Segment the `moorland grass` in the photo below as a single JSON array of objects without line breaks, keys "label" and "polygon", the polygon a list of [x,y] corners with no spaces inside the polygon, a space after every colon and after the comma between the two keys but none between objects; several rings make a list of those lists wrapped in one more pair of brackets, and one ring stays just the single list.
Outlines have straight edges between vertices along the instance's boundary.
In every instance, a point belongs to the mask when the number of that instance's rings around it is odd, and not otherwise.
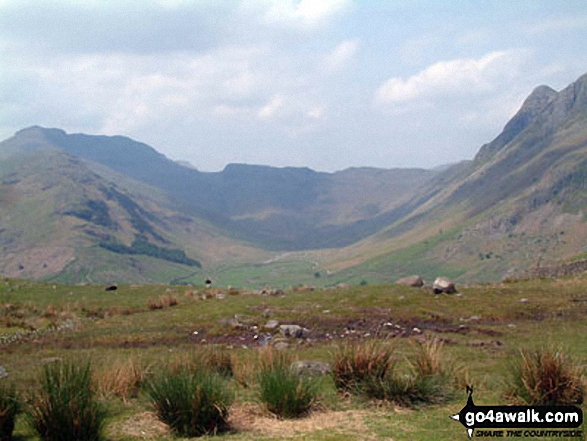
[{"label": "moorland grass", "polygon": [[107,362],[103,362],[95,372],[94,377],[94,382],[99,395],[103,398],[117,397],[122,399],[126,403],[129,399],[137,397],[140,389],[148,373],[149,368],[144,366],[141,361],[137,356],[132,355],[123,358],[118,357],[113,360],[107,360]]},{"label": "moorland grass", "polygon": [[31,406],[28,410],[29,421],[31,425],[42,439],[48,441],[74,441],[78,440],[95,441],[101,440],[106,414],[105,410],[96,398],[92,383],[92,374],[90,363],[76,363],[67,361],[53,363],[46,365],[40,375],[40,391],[33,395]]},{"label": "moorland grass", "polygon": [[258,376],[260,400],[269,412],[281,418],[298,418],[308,414],[317,400],[318,392],[317,382],[312,378],[303,375],[299,375],[291,369],[291,358],[280,352],[269,349],[264,351]]},{"label": "moorland grass", "polygon": [[192,437],[221,433],[229,429],[228,420],[229,408],[233,398],[232,392],[224,378],[208,369],[201,367],[191,368],[184,366],[178,369],[162,369],[146,381],[145,388],[151,402],[159,419],[168,425],[174,433],[181,436]]},{"label": "moorland grass", "polygon": [[0,383],[0,441],[8,441],[12,440],[12,435],[14,430],[16,418],[22,409],[22,405],[21,400],[14,383],[6,384]]},{"label": "moorland grass", "polygon": [[333,357],[333,376],[336,387],[340,390],[350,392],[356,392],[361,389],[364,382],[370,382],[374,383],[384,378],[389,371],[393,369],[395,362],[393,357],[394,349],[390,344],[380,342],[376,340],[372,340],[363,343],[347,342],[339,346]]},{"label": "moorland grass", "polygon": [[532,405],[570,405],[583,403],[584,392],[583,377],[586,371],[562,350],[550,347],[533,350],[524,349],[519,352],[519,356],[511,365],[511,372],[508,382],[508,386],[506,394],[511,399]]}]

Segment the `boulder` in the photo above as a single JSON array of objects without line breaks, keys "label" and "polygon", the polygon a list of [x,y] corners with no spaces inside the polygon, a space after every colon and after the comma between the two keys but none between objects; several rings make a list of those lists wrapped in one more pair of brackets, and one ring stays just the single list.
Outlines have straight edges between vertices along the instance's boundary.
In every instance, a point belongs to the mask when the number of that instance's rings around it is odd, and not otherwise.
[{"label": "boulder", "polygon": [[311,361],[305,360],[303,361],[297,361],[291,364],[291,368],[295,373],[299,375],[318,376],[327,375],[333,372],[332,366],[330,363],[315,361]]},{"label": "boulder", "polygon": [[307,330],[298,325],[282,325],[278,328],[280,328],[281,334],[285,337],[289,337],[302,338],[306,336]]},{"label": "boulder", "polygon": [[422,287],[424,284],[423,280],[420,276],[414,275],[410,276],[404,277],[396,281],[396,284],[411,287]]},{"label": "boulder", "polygon": [[433,286],[433,290],[435,294],[444,293],[448,294],[457,293],[455,285],[452,281],[445,277],[439,277],[434,280]]}]

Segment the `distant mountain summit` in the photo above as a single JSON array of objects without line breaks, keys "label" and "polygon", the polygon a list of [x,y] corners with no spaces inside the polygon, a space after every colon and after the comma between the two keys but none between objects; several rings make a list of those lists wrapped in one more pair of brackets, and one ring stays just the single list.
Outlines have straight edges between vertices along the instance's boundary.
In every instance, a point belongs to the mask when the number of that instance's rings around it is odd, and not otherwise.
[{"label": "distant mountain summit", "polygon": [[586,252],[587,221],[587,74],[559,92],[547,86],[537,86],[497,137],[482,147],[474,159],[432,170],[356,168],[326,174],[306,168],[229,164],[220,172],[202,172],[169,159],[146,144],[125,137],[76,134],[36,126],[21,130],[0,144],[0,204],[0,273],[35,278],[55,278],[68,281],[189,281],[215,270],[232,283],[245,283],[237,277],[247,267],[255,275],[243,279],[261,284],[283,279],[285,266],[307,282],[357,282],[369,278],[383,283],[411,273],[433,278],[439,272],[464,280],[496,280],[514,268],[527,269],[542,262],[568,259]]}]

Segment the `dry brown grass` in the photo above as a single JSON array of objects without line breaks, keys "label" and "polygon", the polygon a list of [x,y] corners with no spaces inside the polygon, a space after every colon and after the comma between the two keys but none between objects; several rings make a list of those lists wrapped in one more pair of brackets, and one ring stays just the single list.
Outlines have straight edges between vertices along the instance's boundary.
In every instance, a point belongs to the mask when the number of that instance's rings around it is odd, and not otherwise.
[{"label": "dry brown grass", "polygon": [[505,395],[512,399],[534,405],[564,405],[579,404],[583,402],[584,391],[583,378],[585,370],[559,349],[548,348],[531,351],[527,350],[521,350],[519,359],[512,366],[509,388]]},{"label": "dry brown grass", "polygon": [[94,382],[99,393],[102,398],[117,397],[122,398],[125,403],[131,398],[136,397],[149,369],[143,366],[139,358],[135,356],[123,359],[118,358],[112,361],[104,363],[94,374]]},{"label": "dry brown grass", "polygon": [[109,430],[108,433],[110,439],[117,439],[121,438],[126,439],[154,440],[171,437],[171,432],[168,426],[159,420],[154,412],[146,411],[131,416],[123,421],[113,424]]},{"label": "dry brown grass", "polygon": [[162,295],[157,299],[148,299],[147,305],[150,310],[156,310],[174,306],[179,303],[178,298],[174,295]]},{"label": "dry brown grass", "polygon": [[382,379],[393,368],[394,362],[393,355],[394,349],[390,344],[376,341],[369,341],[362,343],[346,343],[340,346],[338,350],[334,355],[333,371],[334,379],[337,388],[346,391],[353,391],[361,382],[371,379]]},{"label": "dry brown grass", "polygon": [[232,407],[229,422],[232,428],[239,432],[249,433],[257,437],[266,437],[278,439],[288,439],[294,437],[301,437],[321,431],[331,431],[338,434],[356,437],[360,436],[362,440],[378,439],[374,434],[370,434],[370,431],[364,420],[373,416],[373,411],[361,410],[314,412],[305,418],[292,420],[283,420],[269,415],[259,407],[252,404],[246,404]]},{"label": "dry brown grass", "polygon": [[411,359],[411,365],[416,374],[424,377],[429,376],[444,374],[445,362],[443,352],[443,344],[441,340],[435,337],[428,337],[421,341],[415,342],[416,350],[414,355]]}]

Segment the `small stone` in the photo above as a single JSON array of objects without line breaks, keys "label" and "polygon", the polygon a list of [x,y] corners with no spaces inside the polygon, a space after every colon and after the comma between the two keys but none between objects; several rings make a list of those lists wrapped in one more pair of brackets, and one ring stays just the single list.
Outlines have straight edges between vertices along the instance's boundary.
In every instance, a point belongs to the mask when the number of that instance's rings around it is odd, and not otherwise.
[{"label": "small stone", "polygon": [[520,301],[520,303],[528,303],[529,301],[529,299],[527,298],[521,298]]},{"label": "small stone", "polygon": [[279,322],[276,320],[269,320],[264,326],[263,328],[269,330],[275,330],[279,326]]}]

